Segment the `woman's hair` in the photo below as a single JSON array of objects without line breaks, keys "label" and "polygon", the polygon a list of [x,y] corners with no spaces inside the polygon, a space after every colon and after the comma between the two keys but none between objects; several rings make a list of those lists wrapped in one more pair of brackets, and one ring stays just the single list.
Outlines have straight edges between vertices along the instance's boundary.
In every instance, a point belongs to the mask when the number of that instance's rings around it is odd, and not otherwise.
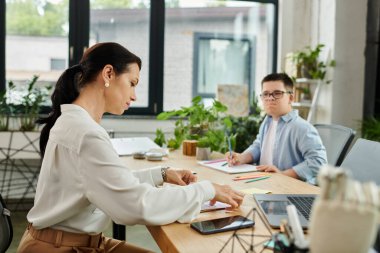
[{"label": "woman's hair", "polygon": [[107,42],[105,43],[99,43],[86,50],[79,64],[71,67],[64,71],[57,81],[56,85],[51,97],[52,103],[52,110],[47,117],[39,118],[36,123],[45,124],[41,132],[40,141],[40,153],[42,158],[44,155],[46,146],[49,138],[50,130],[53,126],[58,118],[61,114],[61,104],[70,104],[78,97],[80,89],[84,87],[88,83],[94,81],[97,77],[98,73],[108,64],[112,65],[116,75],[128,72],[128,66],[134,63],[138,64],[140,70],[141,68],[141,59],[129,51],[118,43]]}]

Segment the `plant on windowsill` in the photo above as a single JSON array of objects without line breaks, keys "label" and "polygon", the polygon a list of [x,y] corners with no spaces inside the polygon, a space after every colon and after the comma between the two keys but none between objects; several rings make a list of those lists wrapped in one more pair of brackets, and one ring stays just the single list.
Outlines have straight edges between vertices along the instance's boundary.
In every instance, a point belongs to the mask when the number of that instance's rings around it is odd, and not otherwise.
[{"label": "plant on windowsill", "polygon": [[[20,124],[19,131],[34,131],[36,126],[35,120],[37,120],[41,106],[46,100],[48,97],[51,86],[36,87],[35,86],[39,77],[40,76],[34,75],[32,79],[28,82],[26,88],[18,88],[17,91],[20,95],[18,99],[16,98],[12,98],[12,103],[8,103],[9,110],[10,114],[8,115],[18,117],[20,120]],[[8,86],[14,86],[12,81],[10,81]],[[12,97],[11,95],[8,96]]]},{"label": "plant on windowsill", "polygon": [[[212,107],[205,107],[200,96],[192,98],[192,105],[188,107],[183,107],[178,110],[169,111],[160,113],[156,118],[160,120],[167,120],[171,118],[176,118],[174,132],[174,136],[166,141],[162,131],[156,131],[156,137],[155,142],[160,145],[161,144],[167,143],[167,147],[173,149],[178,149],[184,140],[198,140],[198,147],[210,147],[211,152],[212,151],[226,152],[228,150],[227,139],[225,132],[226,128],[228,130],[231,126],[231,122],[223,117],[223,113],[227,111],[227,107],[218,101],[214,100]],[[231,142],[235,144],[234,136],[231,134]]]},{"label": "plant on windowsill", "polygon": [[1,92],[0,95],[0,131],[8,131],[9,127],[9,124],[10,116],[12,113],[12,107],[8,104],[7,100],[8,94],[9,93],[14,89],[14,84],[11,82],[9,82],[8,89]]},{"label": "plant on windowsill", "polygon": [[[325,80],[326,72],[329,67],[335,67],[336,63],[335,60],[326,61],[322,61],[319,59],[323,48],[326,45],[322,44],[318,44],[314,49],[309,46],[302,50],[296,52],[291,56],[291,60],[296,66],[297,70],[297,74],[295,78],[304,78],[320,80]],[[325,82],[327,83],[332,82],[329,80]]]},{"label": "plant on windowsill", "polygon": [[[35,97],[37,96],[33,96],[33,92],[32,91],[35,84],[38,78],[38,76],[34,76],[29,84],[27,89],[28,93],[23,96],[20,106],[19,105],[17,114],[18,112],[20,119],[20,130],[23,131],[33,131],[35,126],[35,124],[34,123],[38,116],[38,110],[36,113],[34,109],[35,108],[39,107],[39,100],[41,100],[41,96]],[[32,101],[35,101],[34,106],[32,102]]]}]

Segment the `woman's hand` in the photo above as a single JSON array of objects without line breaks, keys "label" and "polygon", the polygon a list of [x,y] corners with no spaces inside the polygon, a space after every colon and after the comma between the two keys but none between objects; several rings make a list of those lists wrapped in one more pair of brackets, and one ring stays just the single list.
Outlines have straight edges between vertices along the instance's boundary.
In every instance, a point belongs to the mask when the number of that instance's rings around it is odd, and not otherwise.
[{"label": "woman's hand", "polygon": [[197,181],[197,176],[193,174],[190,170],[180,170],[169,168],[166,172],[166,182],[179,185],[184,186]]},{"label": "woman's hand", "polygon": [[260,165],[256,166],[256,167],[258,171],[268,172],[277,173],[281,173],[281,172],[276,166],[272,165]]},{"label": "woman's hand", "polygon": [[237,191],[233,189],[228,185],[221,185],[213,183],[213,184],[215,191],[215,195],[214,199],[210,200],[210,205],[214,205],[216,201],[222,202],[231,205],[231,208],[228,209],[233,209],[237,208],[242,204],[244,196],[244,193]]}]

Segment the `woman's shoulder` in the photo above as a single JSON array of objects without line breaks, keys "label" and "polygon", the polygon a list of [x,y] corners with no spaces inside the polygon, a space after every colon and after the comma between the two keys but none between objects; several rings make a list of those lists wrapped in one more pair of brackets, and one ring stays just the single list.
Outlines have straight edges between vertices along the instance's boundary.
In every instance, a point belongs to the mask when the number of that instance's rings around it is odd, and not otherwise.
[{"label": "woman's shoulder", "polygon": [[65,115],[60,116],[51,130],[51,138],[57,142],[68,145],[78,147],[82,145],[83,141],[91,137],[98,137],[103,139],[107,139],[108,135],[105,129],[93,120],[85,117],[81,117],[76,115]]}]

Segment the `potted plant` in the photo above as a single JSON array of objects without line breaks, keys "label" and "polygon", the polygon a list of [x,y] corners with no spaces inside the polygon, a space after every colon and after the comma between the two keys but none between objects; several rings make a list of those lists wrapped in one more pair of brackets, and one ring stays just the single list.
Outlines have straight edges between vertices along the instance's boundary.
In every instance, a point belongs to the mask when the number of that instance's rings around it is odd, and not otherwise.
[{"label": "potted plant", "polygon": [[21,93],[24,93],[18,105],[15,106],[16,110],[16,114],[20,117],[20,126],[19,130],[24,131],[33,131],[36,125],[35,122],[37,120],[42,103],[44,103],[49,95],[49,92],[52,86],[38,87],[34,87],[39,77],[35,74],[28,84],[26,91],[22,91]]},{"label": "potted plant", "polygon": [[[184,140],[198,140],[198,147],[203,147],[201,148],[209,147],[211,151],[215,151],[224,152],[228,149],[226,141],[226,137],[225,130],[231,127],[231,123],[228,119],[224,120],[223,113],[227,111],[227,107],[218,101],[214,100],[212,107],[205,107],[200,96],[192,98],[192,105],[188,107],[182,107],[181,109],[160,113],[156,118],[160,120],[166,120],[174,117],[176,118],[174,132],[174,137],[173,137],[166,141],[161,130],[156,131],[156,143],[159,144],[167,143],[167,148],[178,149]],[[231,140],[234,138],[233,135]]]},{"label": "potted plant", "polygon": [[368,117],[370,118],[367,118],[362,121],[362,125],[361,129],[362,137],[366,139],[380,142],[380,118],[372,117]]},{"label": "potted plant", "polygon": [[[291,60],[296,66],[297,70],[297,74],[296,78],[302,78],[325,80],[326,70],[330,67],[334,67],[336,64],[335,60],[327,61],[320,61],[320,54],[322,50],[325,45],[323,44],[318,44],[315,48],[311,48],[309,45],[306,49],[298,51],[291,55]],[[328,83],[332,81],[327,81]]]},{"label": "potted plant", "polygon": [[12,105],[8,103],[9,97],[12,92],[14,88],[14,83],[10,81],[8,85],[8,89],[1,92],[0,93],[0,131],[8,131],[9,129],[9,125],[10,117],[13,113],[14,109]]}]

